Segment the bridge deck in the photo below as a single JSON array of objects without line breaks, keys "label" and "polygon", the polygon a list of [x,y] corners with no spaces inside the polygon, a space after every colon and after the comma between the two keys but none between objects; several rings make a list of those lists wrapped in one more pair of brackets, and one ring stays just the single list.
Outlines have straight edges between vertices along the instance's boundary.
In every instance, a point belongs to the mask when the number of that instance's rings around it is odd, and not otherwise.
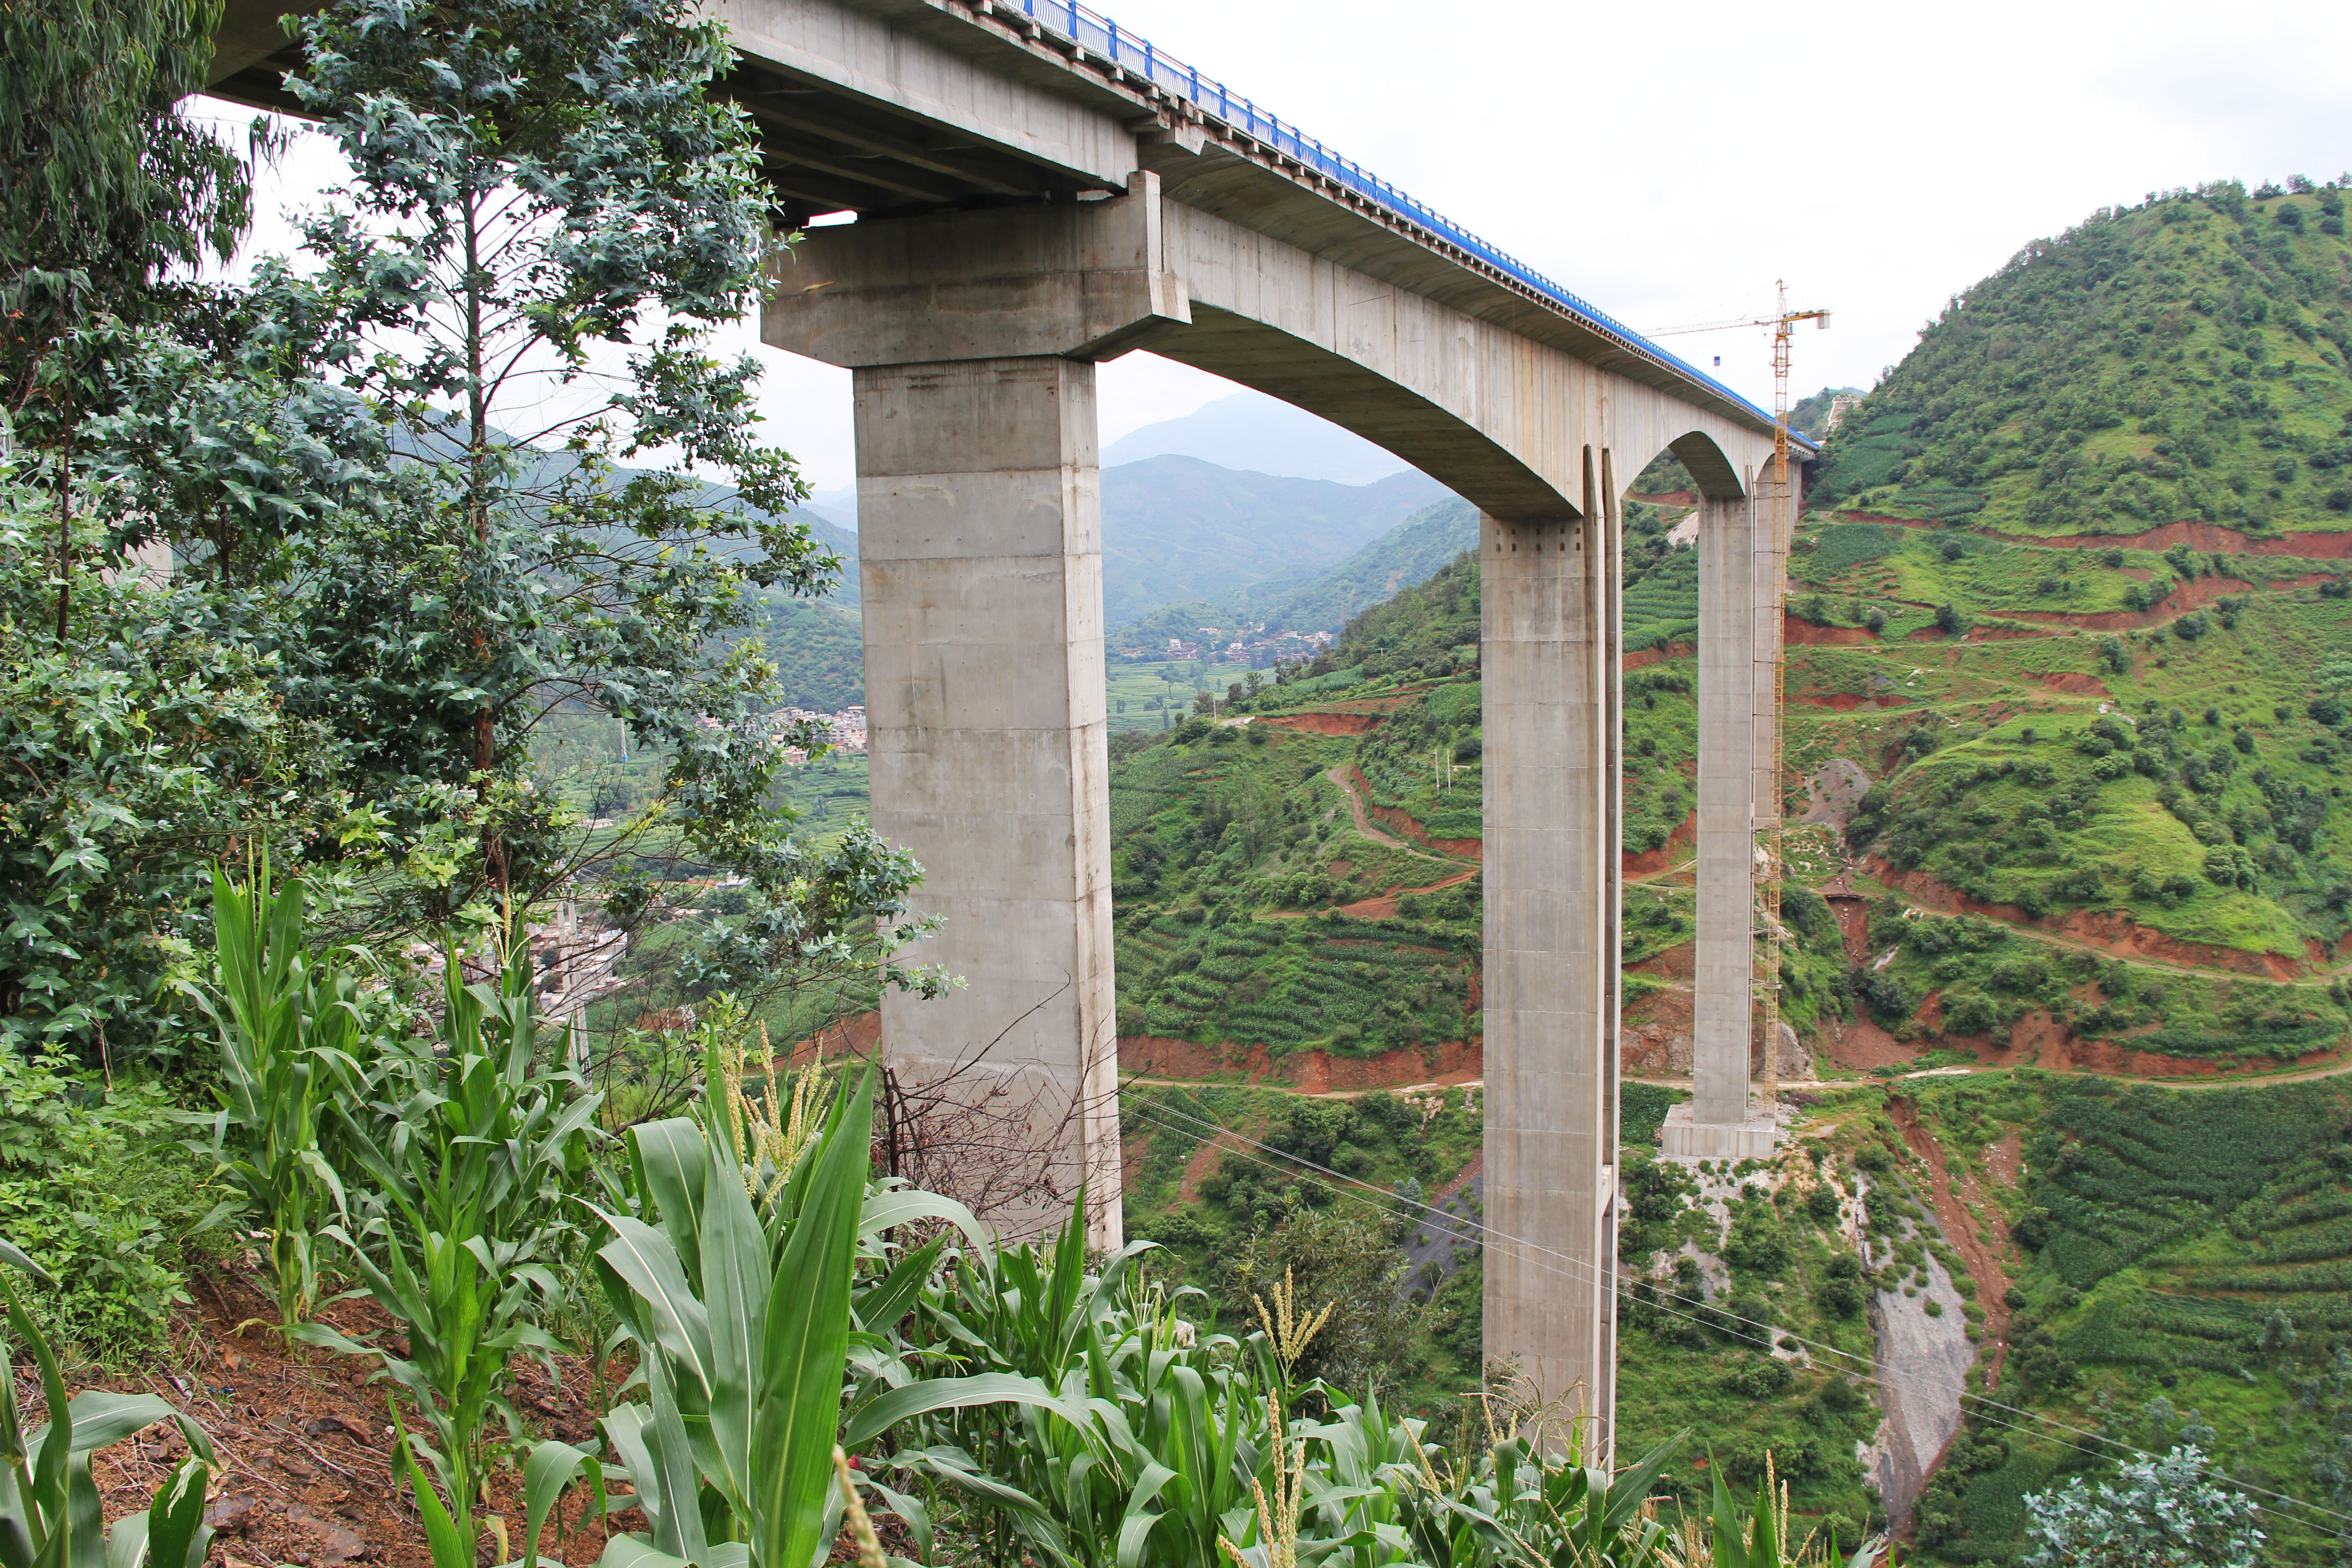
[{"label": "bridge deck", "polygon": [[[844,210],[876,218],[986,206],[1083,200],[1127,189],[1138,167],[1158,168],[1166,195],[1522,334],[1752,427],[1769,428],[1769,414],[1531,267],[1215,79],[1073,0],[720,0],[713,8],[734,27],[742,58],[722,86],[758,124],[769,178],[792,222]],[[276,26],[283,0],[230,0],[222,28],[215,93],[239,102],[291,112],[280,79],[299,59]]]}]

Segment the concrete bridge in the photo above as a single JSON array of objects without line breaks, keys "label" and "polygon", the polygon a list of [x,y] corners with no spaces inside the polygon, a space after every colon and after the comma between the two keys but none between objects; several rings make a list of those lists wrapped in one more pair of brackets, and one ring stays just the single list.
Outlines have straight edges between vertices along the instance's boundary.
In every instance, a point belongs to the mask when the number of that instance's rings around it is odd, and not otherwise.
[{"label": "concrete bridge", "polygon": [[[1768,709],[1786,567],[1769,522],[1778,472],[1769,416],[1541,276],[1207,78],[1064,0],[715,0],[741,55],[725,88],[758,121],[768,175],[791,222],[854,212],[856,222],[815,228],[778,264],[764,341],[853,371],[873,821],[926,867],[924,905],[949,919],[927,954],[970,981],[950,1002],[885,1001],[886,1050],[918,1079],[971,1062],[1036,1110],[1066,1194],[1085,1182],[1093,1239],[1108,1247],[1121,1237],[1095,365],[1142,347],[1305,407],[1390,449],[1481,509],[1485,719],[1486,1348],[1607,1424],[1613,1406],[1621,803],[1620,493],[1636,472],[1672,448],[1701,489],[1696,1123],[1731,1130],[1748,1117],[1753,833],[1778,810]],[[284,109],[282,0],[230,0],[215,75],[223,96]]]}]

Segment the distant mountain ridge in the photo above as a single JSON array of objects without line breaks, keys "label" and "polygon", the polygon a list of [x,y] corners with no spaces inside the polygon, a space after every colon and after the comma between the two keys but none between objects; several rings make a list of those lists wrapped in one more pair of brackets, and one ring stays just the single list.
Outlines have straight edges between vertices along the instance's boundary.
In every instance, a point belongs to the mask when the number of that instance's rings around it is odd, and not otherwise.
[{"label": "distant mountain ridge", "polygon": [[1263,617],[1276,629],[1338,632],[1354,616],[1432,576],[1464,552],[1476,548],[1479,513],[1469,502],[1451,497],[1412,514],[1361,550],[1274,604]]},{"label": "distant mountain ridge", "polygon": [[1406,470],[1408,465],[1379,447],[1318,416],[1260,393],[1246,390],[1207,405],[1190,415],[1144,426],[1105,446],[1101,466],[1110,468],[1161,456],[1188,456],[1231,469],[1353,485],[1369,484]]},{"label": "distant mountain ridge", "polygon": [[1443,485],[1413,470],[1362,486],[1231,470],[1198,458],[1171,455],[1103,469],[1105,616],[1108,626],[1129,624],[1164,605],[1192,600],[1255,605],[1304,584],[1322,570],[1341,562],[1410,515],[1449,497]]},{"label": "distant mountain ridge", "polygon": [[[1181,629],[1153,635],[1194,637],[1198,626],[1266,621],[1304,630],[1337,630],[1349,615],[1432,574],[1475,539],[1475,513],[1429,478],[1411,469],[1361,486],[1230,469],[1194,458],[1167,455],[1102,469],[1106,626],[1126,631],[1171,617]],[[842,554],[845,566],[835,590],[820,604],[781,603],[765,633],[767,647],[802,706],[832,707],[860,700],[855,608],[857,605],[856,534],[837,522],[841,495],[835,491],[821,511],[814,503],[796,510],[821,541]]]}]

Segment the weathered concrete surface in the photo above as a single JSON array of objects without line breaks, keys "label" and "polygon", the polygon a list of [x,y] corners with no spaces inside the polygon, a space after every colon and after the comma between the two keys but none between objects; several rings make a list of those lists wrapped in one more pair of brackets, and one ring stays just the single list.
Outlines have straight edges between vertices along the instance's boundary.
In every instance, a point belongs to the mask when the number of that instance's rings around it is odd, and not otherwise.
[{"label": "weathered concrete surface", "polygon": [[1776,1114],[1769,1108],[1759,1108],[1745,1120],[1735,1123],[1709,1123],[1695,1120],[1695,1101],[1671,1106],[1660,1131],[1661,1151],[1669,1157],[1692,1160],[1729,1160],[1769,1159],[1774,1151],[1780,1130]]},{"label": "weathered concrete surface", "polygon": [[1700,1124],[1732,1127],[1747,1121],[1751,1029],[1755,703],[1753,557],[1758,510],[1748,499],[1702,499],[1698,538],[1700,606],[1698,671],[1696,934],[1694,965],[1694,1120]]},{"label": "weathered concrete surface", "polygon": [[1050,1224],[1087,1182],[1092,1240],[1114,1247],[1120,1237],[1099,521],[1093,366],[1064,357],[1039,356],[863,368],[856,373],[856,419],[873,823],[883,836],[914,852],[926,872],[918,909],[947,919],[919,956],[967,979],[969,989],[934,1002],[886,992],[882,1025],[890,1058],[913,1082],[935,1084],[960,1069],[973,1090],[1026,1109],[1028,1139],[1046,1160],[1046,1198],[998,1217],[1008,1235]]},{"label": "weathered concrete surface", "polygon": [[1594,1420],[1600,1453],[1608,1453],[1613,1405],[1615,998],[1618,974],[1609,900],[1620,826],[1612,816],[1615,731],[1604,689],[1616,686],[1613,507],[1592,507],[1597,527],[1567,519],[1543,525],[1484,519],[1481,542],[1486,722],[1484,990],[1486,1103],[1483,1200],[1490,1233],[1485,1261],[1486,1355],[1513,1360],[1544,1399],[1563,1399]]}]

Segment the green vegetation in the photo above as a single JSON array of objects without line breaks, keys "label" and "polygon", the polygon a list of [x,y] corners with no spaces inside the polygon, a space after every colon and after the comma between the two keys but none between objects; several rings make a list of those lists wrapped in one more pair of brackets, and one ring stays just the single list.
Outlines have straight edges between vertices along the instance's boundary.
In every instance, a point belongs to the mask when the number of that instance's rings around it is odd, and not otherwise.
[{"label": "green vegetation", "polygon": [[778,704],[829,713],[864,701],[862,635],[856,611],[829,601],[777,597],[771,600],[759,634],[763,653],[777,667],[772,693]]},{"label": "green vegetation", "polygon": [[[21,1413],[16,1372],[6,1345],[0,1342],[0,1426],[12,1439],[0,1468],[0,1530],[5,1530],[12,1553],[27,1563],[152,1563],[156,1568],[202,1568],[214,1533],[205,1521],[207,1486],[215,1455],[203,1428],[159,1396],[94,1391],[69,1397],[58,1355],[6,1273],[18,1268],[47,1284],[51,1278],[17,1247],[0,1241],[0,1288],[10,1337],[31,1352],[37,1364],[47,1420],[32,1426]],[[104,1523],[90,1457],[160,1422],[172,1422],[191,1452],[173,1466],[146,1510]]]},{"label": "green vegetation", "polygon": [[[2200,637],[2147,662],[2139,638],[2095,645],[2114,703],[2040,715],[1937,702],[1890,731],[1907,767],[1862,802],[1848,841],[1990,904],[2011,905],[2036,918],[2070,907],[2126,910],[2134,921],[2187,942],[2302,959],[2305,939],[2329,944],[2352,930],[2352,865],[2333,826],[2346,812],[2336,759],[2344,742],[2325,651],[2352,631],[2352,601],[2281,596],[2248,599]],[[2177,666],[2191,664],[2229,679],[2219,691]],[[1995,652],[1969,661],[1971,669],[1995,674],[2006,657]],[[1882,692],[1911,691],[1887,679]]]},{"label": "green vegetation", "polygon": [[[2342,1153],[2352,1106],[2336,1081],[2188,1091],[2021,1072],[1989,1079],[1921,1080],[1906,1089],[1956,1167],[1975,1175],[2000,1205],[1981,1222],[2013,1236],[2021,1251],[2010,1297],[2010,1357],[1999,1397],[2090,1434],[2081,1438],[1979,1409],[1922,1506],[1921,1545],[1948,1563],[2013,1561],[2024,1543],[2025,1496],[2140,1451],[2198,1447],[2223,1476],[2339,1510],[2347,1499],[2331,1422],[2352,1387],[2351,1237],[2339,1218],[2352,1205]],[[2270,1507],[2264,1563],[2333,1563],[2336,1542],[2325,1519],[2258,1495]],[[2005,1132],[2022,1134],[2025,1181],[2006,1186],[1980,1158]]]},{"label": "green vegetation", "polygon": [[1200,907],[1157,918],[1147,926],[1130,917],[1121,927],[1139,968],[1131,982],[1122,973],[1120,991],[1140,1002],[1122,1005],[1123,1016],[1139,1007],[1141,1027],[1128,1032],[1219,1043],[1263,1044],[1276,1052],[1314,1045],[1347,1057],[1457,1040],[1478,1031],[1467,1002],[1476,948],[1476,889],[1465,883],[1444,897],[1451,914],[1466,905],[1472,919],[1370,922],[1328,914],[1316,920],[1251,921],[1216,925],[1182,920]]},{"label": "green vegetation", "polygon": [[61,1053],[29,1057],[0,1050],[0,1237],[38,1259],[58,1287],[34,1295],[27,1306],[46,1331],[83,1356],[116,1363],[159,1347],[171,1310],[187,1300],[184,1279],[219,1233],[192,1236],[216,1199],[203,1189],[203,1170],[182,1145],[173,1094],[154,1082],[123,1082],[110,1090],[100,1072],[82,1072]]},{"label": "green vegetation", "polygon": [[[1622,1439],[1638,1447],[1661,1430],[1691,1424],[1708,1433],[1716,1465],[1743,1485],[1763,1476],[1768,1451],[1800,1511],[1850,1541],[1861,1540],[1874,1507],[1853,1454],[1877,1430],[1878,1410],[1847,1373],[1869,1362],[1871,1340],[1861,1262],[1837,1231],[1846,1174],[1821,1145],[1800,1146],[1777,1166],[1696,1173],[1629,1142],[1623,1155],[1628,1213],[1621,1233],[1621,1257],[1634,1279],[1621,1307],[1619,1397]],[[1775,1351],[1789,1334],[1848,1353],[1835,1358]],[[1692,1480],[1675,1489],[1695,1498]]]},{"label": "green vegetation", "polygon": [[2339,291],[2347,256],[2341,191],[2333,186],[2254,198],[2227,180],[2097,214],[2055,240],[2038,240],[1952,303],[1895,370],[1866,396],[1831,442],[1813,499],[1905,516],[2025,534],[2133,533],[2151,524],[2186,518],[2255,531],[2352,528],[2352,320]]},{"label": "green vegetation", "polygon": [[1478,535],[1477,510],[1464,500],[1452,500],[1421,510],[1318,578],[1255,615],[1272,630],[1339,631],[1353,616],[1434,574],[1464,552],[1475,550]]}]

